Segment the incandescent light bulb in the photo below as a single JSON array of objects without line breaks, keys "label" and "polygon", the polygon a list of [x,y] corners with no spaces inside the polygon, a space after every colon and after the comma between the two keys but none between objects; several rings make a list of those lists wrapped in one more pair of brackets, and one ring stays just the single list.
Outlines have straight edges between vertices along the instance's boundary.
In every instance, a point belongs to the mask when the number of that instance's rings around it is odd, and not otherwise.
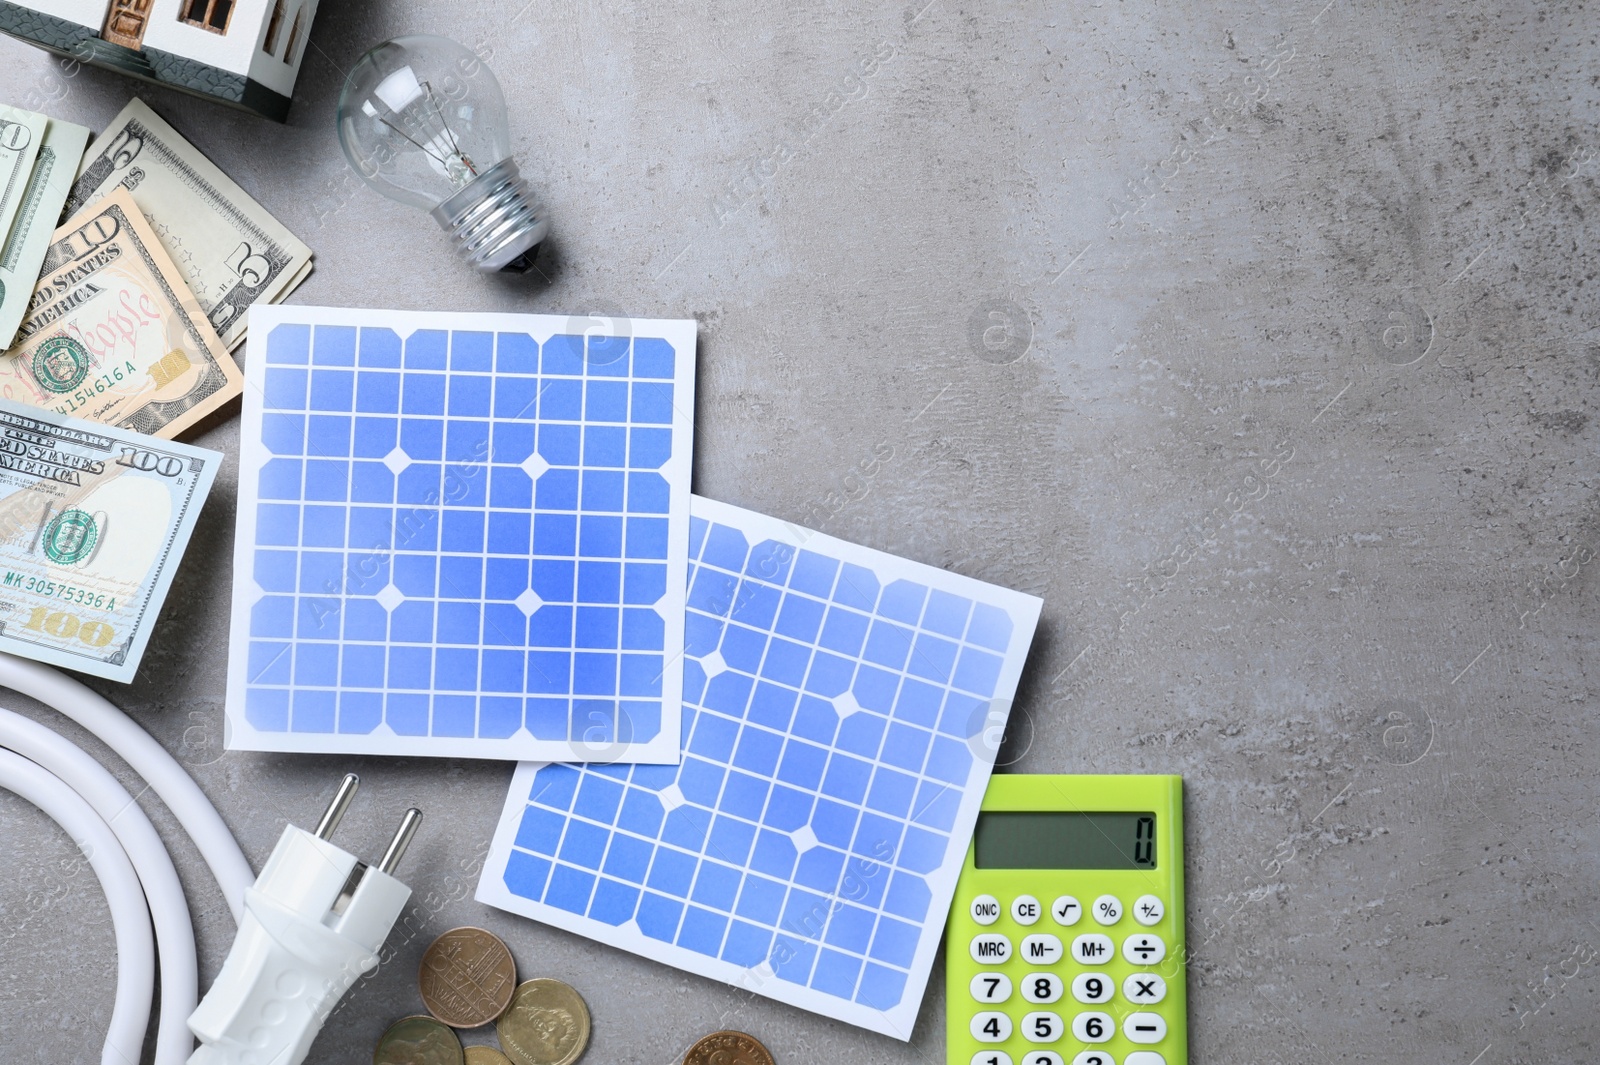
[{"label": "incandescent light bulb", "polygon": [[479,270],[524,272],[531,266],[549,223],[533,201],[512,157],[504,96],[496,78],[479,57],[451,39],[420,34],[386,41],[366,53],[347,76],[338,107],[338,134],[346,156],[365,183],[388,198],[428,211],[451,235],[460,253]]}]

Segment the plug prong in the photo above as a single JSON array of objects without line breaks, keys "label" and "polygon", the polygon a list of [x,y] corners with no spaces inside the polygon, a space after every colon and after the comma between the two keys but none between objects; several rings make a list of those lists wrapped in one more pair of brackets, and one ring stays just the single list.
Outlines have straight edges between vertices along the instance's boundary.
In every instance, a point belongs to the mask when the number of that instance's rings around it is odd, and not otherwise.
[{"label": "plug prong", "polygon": [[332,801],[324,813],[315,830],[315,835],[322,840],[330,840],[351,802],[359,785],[359,777],[353,773],[347,773],[343,779]]},{"label": "plug prong", "polygon": [[422,813],[416,808],[410,808],[406,812],[396,832],[380,862],[379,868],[384,874],[392,875],[402,858],[422,820]]}]

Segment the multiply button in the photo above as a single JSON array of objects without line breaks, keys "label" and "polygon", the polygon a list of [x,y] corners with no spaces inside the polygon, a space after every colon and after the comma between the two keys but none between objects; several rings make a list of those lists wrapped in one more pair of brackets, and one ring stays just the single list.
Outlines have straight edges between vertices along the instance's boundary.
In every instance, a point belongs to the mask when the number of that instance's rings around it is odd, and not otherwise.
[{"label": "multiply button", "polygon": [[1165,955],[1165,944],[1160,936],[1148,933],[1128,937],[1123,944],[1123,956],[1128,962],[1138,965],[1150,965],[1161,961]]},{"label": "multiply button", "polygon": [[1021,942],[1021,950],[1024,961],[1032,965],[1051,965],[1059,961],[1062,955],[1063,947],[1060,939],[1051,933],[1027,935]]},{"label": "multiply button", "polygon": [[1134,904],[1133,915],[1136,921],[1143,926],[1152,926],[1160,922],[1164,915],[1164,906],[1160,899],[1154,895],[1146,894],[1138,898]]},{"label": "multiply button", "polygon": [[1122,904],[1118,898],[1110,894],[1100,896],[1095,900],[1091,912],[1095,920],[1102,925],[1108,926],[1116,924],[1122,916]]},{"label": "multiply button", "polygon": [[[1075,938],[1072,947],[1072,956],[1078,963],[1088,965],[1100,965],[1110,961],[1114,954],[1113,943],[1108,936],[1101,934],[1084,934]],[[974,951],[976,951],[976,940],[974,940]]]},{"label": "multiply button", "polygon": [[970,912],[972,920],[979,925],[988,926],[996,922],[1000,914],[1000,904],[994,896],[985,894],[975,897],[970,904]]},{"label": "multiply button", "polygon": [[971,940],[970,951],[972,959],[980,964],[1003,963],[1011,958],[1011,942],[1003,933],[984,933],[976,936]]},{"label": "multiply button", "polygon": [[1148,1044],[1159,1042],[1165,1037],[1167,1030],[1165,1021],[1159,1014],[1148,1012],[1137,1012],[1127,1015],[1123,1022],[1124,1035],[1133,1043]]},{"label": "multiply button", "polygon": [[1076,897],[1065,895],[1056,899],[1052,905],[1051,910],[1052,916],[1058,925],[1071,926],[1076,924],[1082,915],[1081,907]]},{"label": "multiply button", "polygon": [[1018,925],[1031,926],[1039,920],[1041,907],[1038,899],[1030,895],[1022,895],[1014,899],[1011,905],[1011,916]]},{"label": "multiply button", "polygon": [[1163,978],[1157,974],[1135,973],[1128,976],[1123,983],[1123,991],[1125,998],[1134,1003],[1143,1005],[1159,1003],[1165,998],[1166,986]]}]

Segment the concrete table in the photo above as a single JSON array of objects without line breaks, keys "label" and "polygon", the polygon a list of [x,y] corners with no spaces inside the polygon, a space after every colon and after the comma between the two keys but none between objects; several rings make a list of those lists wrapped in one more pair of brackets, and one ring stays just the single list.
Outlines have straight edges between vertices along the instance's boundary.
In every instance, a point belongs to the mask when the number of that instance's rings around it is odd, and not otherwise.
[{"label": "concrete table", "polygon": [[[0,42],[0,98],[101,128],[136,90],[316,250],[316,272],[292,299],[306,303],[689,316],[700,320],[697,491],[1045,598],[1045,612],[1002,761],[1022,772],[1180,772],[1186,777],[1193,1062],[1431,1061],[1464,1065],[1592,1060],[1600,1043],[1595,651],[1600,510],[1600,307],[1593,263],[1600,174],[1600,94],[1591,75],[1600,15],[1579,5],[1105,4],[715,6],[395,3],[324,4],[285,127]],[[589,1062],[669,1065],[700,1035],[727,1026],[757,1034],[782,1062],[943,1062],[945,998],[938,968],[910,1044],[875,1036],[485,908],[469,896],[511,769],[496,763],[225,753],[222,720],[236,468],[229,460],[183,565],[136,684],[94,684],[182,758],[259,864],[288,820],[310,825],[345,770],[365,781],[339,840],[373,855],[408,804],[428,815],[403,871],[417,895],[394,940],[397,959],[357,986],[314,1048],[313,1062],[363,1062],[389,1021],[420,1010],[414,968],[435,933],[472,922],[506,937],[524,974],[564,978],[584,993],[595,1019]],[[522,168],[548,201],[556,236],[527,278],[481,278],[457,263],[436,224],[363,188],[339,154],[332,115],[343,73],[372,42],[416,31],[445,32],[480,50],[505,83]],[[114,944],[104,898],[72,843],[30,807],[0,794],[0,1038],[7,1063],[95,1060],[113,996]],[[234,934],[220,894],[164,809],[150,802],[190,891],[208,984]],[[236,418],[194,441],[235,454]]]}]

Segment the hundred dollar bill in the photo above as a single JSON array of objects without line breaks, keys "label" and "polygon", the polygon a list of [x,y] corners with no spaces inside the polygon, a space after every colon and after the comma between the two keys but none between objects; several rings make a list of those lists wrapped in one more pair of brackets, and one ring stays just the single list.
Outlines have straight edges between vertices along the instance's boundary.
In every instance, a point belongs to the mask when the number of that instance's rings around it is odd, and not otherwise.
[{"label": "hundred dollar bill", "polygon": [[121,185],[130,191],[230,351],[245,338],[248,307],[255,302],[278,303],[309,271],[311,250],[139,99],[135,97],[89,147],[66,208],[73,217]]},{"label": "hundred dollar bill", "polygon": [[18,213],[49,122],[48,116],[0,103],[0,237],[8,233]]},{"label": "hundred dollar bill", "polygon": [[166,438],[175,437],[242,391],[242,375],[126,190],[117,190],[55,232],[36,289],[12,349],[0,358],[0,396],[70,415]]},{"label": "hundred dollar bill", "polygon": [[217,453],[0,400],[0,650],[124,683],[134,677],[171,582],[223,457]]},{"label": "hundred dollar bill", "polygon": [[88,128],[52,119],[48,124],[20,208],[0,251],[0,349],[10,348],[35,288],[43,260],[61,218],[62,210],[90,136]]}]

